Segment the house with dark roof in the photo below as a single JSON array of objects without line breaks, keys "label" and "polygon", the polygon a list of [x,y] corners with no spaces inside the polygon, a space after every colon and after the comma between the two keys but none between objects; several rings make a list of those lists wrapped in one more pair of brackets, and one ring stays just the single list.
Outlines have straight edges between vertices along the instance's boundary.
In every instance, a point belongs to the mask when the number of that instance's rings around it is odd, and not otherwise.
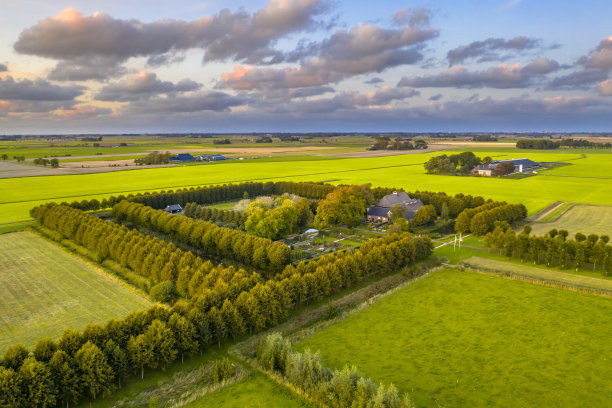
[{"label": "house with dark roof", "polygon": [[406,192],[393,192],[393,194],[384,196],[375,206],[370,207],[367,209],[366,218],[368,222],[388,222],[391,210],[394,206],[399,204],[405,209],[406,213],[405,217],[408,220],[412,219],[417,210],[423,206],[422,200],[411,198]]},{"label": "house with dark roof", "polygon": [[489,164],[482,164],[484,165],[479,165],[477,166],[473,169],[471,171],[472,174],[476,174],[484,176],[491,176],[496,166],[497,165]]},{"label": "house with dark roof", "polygon": [[181,214],[182,212],[182,208],[179,204],[175,204],[173,205],[169,205],[165,208],[162,210],[164,211],[171,214]]}]

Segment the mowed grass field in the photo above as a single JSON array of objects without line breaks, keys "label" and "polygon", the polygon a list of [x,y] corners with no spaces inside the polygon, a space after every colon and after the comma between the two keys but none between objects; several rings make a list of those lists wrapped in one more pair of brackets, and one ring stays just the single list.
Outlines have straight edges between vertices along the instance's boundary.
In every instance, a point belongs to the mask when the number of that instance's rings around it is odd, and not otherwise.
[{"label": "mowed grass field", "polygon": [[33,206],[49,201],[70,201],[95,198],[101,199],[108,196],[148,191],[222,183],[265,180],[324,181],[338,184],[343,183],[360,184],[369,182],[376,186],[402,187],[412,192],[417,189],[481,195],[490,198],[516,203],[524,203],[532,214],[556,201],[571,201],[592,204],[607,204],[612,202],[612,178],[605,178],[612,170],[612,161],[609,154],[600,154],[554,153],[526,153],[514,150],[501,152],[492,151],[479,153],[497,158],[526,157],[538,161],[566,161],[574,164],[545,172],[537,176],[523,179],[504,179],[480,177],[461,177],[430,175],[424,174],[423,163],[433,156],[444,152],[439,152],[370,158],[330,158],[326,160],[234,161],[212,165],[136,170],[108,173],[80,175],[0,179],[0,223],[29,219],[29,211]]},{"label": "mowed grass field", "polygon": [[612,399],[612,341],[612,299],[608,298],[452,269],[442,269],[392,294],[363,310],[297,344],[298,349],[320,350],[324,364],[340,368],[347,364],[354,365],[377,382],[394,383],[401,391],[410,392],[419,407],[515,406],[526,407],[607,407]]},{"label": "mowed grass field", "polygon": [[240,382],[206,395],[192,403],[185,406],[187,408],[233,408],[237,407],[246,408],[315,408],[319,406],[312,403],[306,399],[294,393],[287,388],[276,383],[272,380],[260,373],[253,371],[248,378]]},{"label": "mowed grass field", "polygon": [[131,289],[126,285],[73,256],[51,243],[30,232],[16,232],[0,235],[0,355],[10,345],[21,343],[30,348],[34,346],[36,341],[45,336],[58,339],[67,328],[80,330],[90,323],[104,323],[110,319],[124,316],[135,310],[147,308],[151,302]]},{"label": "mowed grass field", "polygon": [[549,222],[536,222],[532,224],[532,234],[541,235],[545,234],[552,229],[566,229],[572,237],[575,233],[580,232],[585,234],[612,235],[612,206],[580,205],[574,205],[562,214],[556,220]]}]

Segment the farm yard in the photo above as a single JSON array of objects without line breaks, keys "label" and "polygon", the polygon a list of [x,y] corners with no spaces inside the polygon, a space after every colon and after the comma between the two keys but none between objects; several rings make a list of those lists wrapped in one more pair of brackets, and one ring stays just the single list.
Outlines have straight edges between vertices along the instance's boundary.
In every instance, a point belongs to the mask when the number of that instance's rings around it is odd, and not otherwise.
[{"label": "farm yard", "polygon": [[606,406],[612,392],[609,380],[612,369],[606,357],[612,352],[612,346],[608,340],[612,333],[612,299],[450,269],[442,269],[413,283],[297,344],[298,349],[319,351],[326,365],[341,368],[346,364],[354,365],[377,382],[392,383],[402,391],[410,392],[417,406],[429,407],[444,406],[518,406],[531,407],[554,406]]},{"label": "farm yard", "polygon": [[8,346],[19,343],[31,348],[41,338],[47,336],[57,340],[67,328],[81,330],[89,324],[103,323],[112,318],[121,318],[133,311],[151,306],[150,301],[123,282],[57,247],[56,245],[28,232],[15,232],[0,235],[0,354],[3,354]]}]

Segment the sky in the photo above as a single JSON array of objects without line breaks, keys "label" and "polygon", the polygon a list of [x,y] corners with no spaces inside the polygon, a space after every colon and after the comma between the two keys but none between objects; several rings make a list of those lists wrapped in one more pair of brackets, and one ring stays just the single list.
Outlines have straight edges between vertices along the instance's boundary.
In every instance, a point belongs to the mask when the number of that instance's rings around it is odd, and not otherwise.
[{"label": "sky", "polygon": [[206,1],[83,0],[68,2],[61,0],[0,0],[0,134],[212,132],[487,132],[612,132],[612,6],[608,0],[479,0],[451,1],[244,0]]}]

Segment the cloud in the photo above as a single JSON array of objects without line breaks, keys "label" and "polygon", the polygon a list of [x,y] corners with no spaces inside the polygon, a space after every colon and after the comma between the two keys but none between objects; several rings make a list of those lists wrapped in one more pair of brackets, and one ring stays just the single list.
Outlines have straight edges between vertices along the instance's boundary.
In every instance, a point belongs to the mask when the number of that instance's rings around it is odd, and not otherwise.
[{"label": "cloud", "polygon": [[250,99],[242,96],[233,96],[222,92],[212,91],[199,91],[199,92],[187,95],[181,95],[169,97],[158,97],[130,102],[120,113],[125,114],[133,114],[131,113],[144,114],[173,113],[189,113],[209,111],[217,112],[228,111],[233,107],[244,105],[251,101]]},{"label": "cloud", "polygon": [[590,87],[594,84],[604,80],[608,77],[608,72],[598,69],[585,69],[581,71],[576,71],[560,77],[555,78],[547,85],[545,89],[552,90],[560,90],[564,89],[568,90],[577,89],[586,89]]},{"label": "cloud", "polygon": [[48,74],[48,79],[58,81],[74,81],[97,80],[103,81],[109,78],[119,76],[126,73],[126,69],[122,67],[123,60],[114,57],[94,56],[86,56],[76,57],[70,60],[59,61],[53,70]]},{"label": "cloud", "polygon": [[77,105],[72,108],[68,109],[60,109],[52,113],[56,116],[69,119],[89,119],[93,117],[105,116],[111,114],[112,110],[107,108],[103,108],[90,105]]},{"label": "cloud", "polygon": [[437,101],[441,99],[442,99],[443,95],[438,93],[439,94],[434,95],[429,98],[430,101]]},{"label": "cloud", "polygon": [[180,81],[176,84],[168,81],[162,81],[158,79],[155,73],[149,73],[143,71],[122,81],[107,85],[101,89],[95,97],[95,99],[105,101],[118,101],[122,102],[148,98],[160,94],[173,94],[194,91],[201,88],[201,84],[187,79]]},{"label": "cloud", "polygon": [[604,96],[612,96],[612,81],[608,79],[608,80],[603,81],[599,84],[598,89],[600,94]]},{"label": "cloud", "polygon": [[372,78],[367,80],[362,83],[367,84],[373,85],[374,84],[383,83],[384,81],[382,78],[378,77],[374,77]]},{"label": "cloud", "polygon": [[594,68],[606,70],[612,70],[612,36],[602,40],[595,49],[586,56],[584,56],[579,59],[579,63],[583,65],[587,68]]},{"label": "cloud", "polygon": [[407,9],[399,10],[394,14],[393,19],[394,23],[398,25],[405,25],[407,24],[411,26],[429,25],[430,19],[430,13],[427,9],[421,8],[411,9]]},{"label": "cloud", "polygon": [[511,65],[504,64],[481,71],[470,72],[461,67],[453,67],[448,69],[437,75],[423,76],[404,77],[399,81],[398,86],[423,87],[429,87],[438,88],[442,87],[465,88],[480,88],[484,87],[504,89],[509,88],[524,88],[533,84],[535,80],[558,69],[559,64],[555,61],[544,58],[532,62],[524,67],[519,64]]},{"label": "cloud", "polygon": [[483,41],[479,41],[473,42],[465,46],[460,46],[447,52],[447,58],[450,66],[462,63],[468,59],[478,58],[478,62],[497,60],[498,61],[507,59],[510,56],[501,56],[498,52],[519,52],[540,47],[541,40],[522,36],[518,36],[511,39],[495,38],[489,38]]},{"label": "cloud", "polygon": [[54,85],[42,79],[38,79],[34,81],[26,79],[16,81],[10,76],[0,77],[0,99],[5,100],[42,101],[72,101],[78,96],[82,94],[84,88],[80,86],[62,86]]},{"label": "cloud", "polygon": [[101,13],[86,16],[69,7],[57,16],[44,19],[21,33],[13,48],[19,53],[60,60],[53,74],[55,79],[97,79],[113,73],[112,69],[95,69],[101,61],[106,68],[113,68],[133,57],[149,57],[149,65],[172,62],[178,52],[198,47],[205,51],[204,62],[226,60],[230,59],[250,63],[261,63],[270,58],[277,59],[280,53],[271,48],[277,40],[290,33],[311,28],[317,24],[315,17],[328,9],[324,0],[271,0],[264,8],[251,15],[242,9],[236,12],[225,9],[214,15],[191,21],[165,19],[149,23],[132,20],[116,19],[107,14]]},{"label": "cloud", "polygon": [[227,72],[222,75],[223,82],[218,86],[225,86],[238,90],[308,87],[336,83],[346,78],[372,72],[381,72],[392,67],[416,63],[424,58],[418,50],[424,42],[437,36],[438,31],[430,27],[424,28],[409,26],[393,29],[382,28],[371,24],[360,24],[348,30],[338,30],[327,39],[304,46],[299,51],[300,57],[293,53],[292,57],[300,61],[300,67],[276,68],[267,68],[236,66],[233,72]]},{"label": "cloud", "polygon": [[8,70],[8,68],[6,64],[4,64],[0,63],[0,72],[7,72]]}]

